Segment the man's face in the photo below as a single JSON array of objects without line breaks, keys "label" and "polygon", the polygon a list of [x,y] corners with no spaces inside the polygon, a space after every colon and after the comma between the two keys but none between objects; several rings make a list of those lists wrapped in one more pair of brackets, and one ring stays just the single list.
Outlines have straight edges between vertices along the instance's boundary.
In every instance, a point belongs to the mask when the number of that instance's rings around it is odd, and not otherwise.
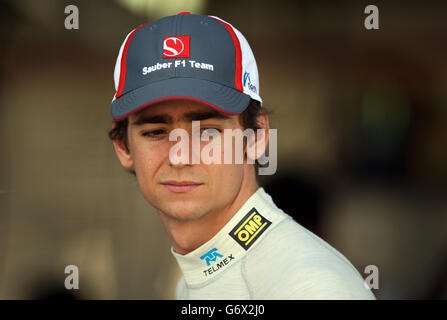
[{"label": "man's face", "polygon": [[[139,186],[145,199],[163,213],[172,218],[182,220],[191,220],[199,218],[210,212],[224,209],[230,206],[239,193],[244,177],[244,164],[204,164],[202,160],[199,164],[192,164],[192,120],[200,120],[200,134],[209,129],[213,128],[221,132],[222,146],[224,129],[243,129],[238,120],[238,116],[229,116],[218,112],[210,107],[197,102],[186,100],[173,100],[160,103],[147,107],[140,112],[129,116],[128,134],[129,160],[128,165],[134,167]],[[178,141],[169,141],[169,133],[176,128],[185,129],[189,134],[189,164],[181,163],[175,165],[170,162],[169,155],[170,150]],[[200,150],[209,142],[200,141]],[[221,159],[224,159],[222,147]],[[233,142],[233,155],[235,150]]]}]

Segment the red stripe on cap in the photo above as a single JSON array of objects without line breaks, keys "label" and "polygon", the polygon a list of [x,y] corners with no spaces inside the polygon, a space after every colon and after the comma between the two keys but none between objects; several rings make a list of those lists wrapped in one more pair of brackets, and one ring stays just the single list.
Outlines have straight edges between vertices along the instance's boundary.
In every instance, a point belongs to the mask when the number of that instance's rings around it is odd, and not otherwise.
[{"label": "red stripe on cap", "polygon": [[155,100],[145,104],[141,106],[118,118],[115,118],[111,117],[115,120],[121,120],[138,111],[152,104],[165,101],[168,100],[175,100],[179,99],[190,100],[198,102],[209,106],[219,111],[229,115],[238,115],[238,113],[231,113],[220,108],[216,106],[202,100],[190,97],[180,96],[174,96],[172,97],[168,97]]},{"label": "red stripe on cap", "polygon": [[127,53],[130,42],[135,34],[138,30],[146,25],[151,22],[147,22],[147,23],[141,25],[132,31],[130,35],[128,37],[124,47],[123,50],[120,63],[120,75],[118,89],[116,93],[115,97],[118,98],[122,95],[122,92],[124,88],[126,73],[126,61]]},{"label": "red stripe on cap", "polygon": [[235,86],[238,91],[243,92],[242,77],[242,53],[240,43],[238,38],[231,25],[221,20],[211,17],[212,18],[221,23],[226,28],[230,35],[234,43],[236,56],[235,81]]}]

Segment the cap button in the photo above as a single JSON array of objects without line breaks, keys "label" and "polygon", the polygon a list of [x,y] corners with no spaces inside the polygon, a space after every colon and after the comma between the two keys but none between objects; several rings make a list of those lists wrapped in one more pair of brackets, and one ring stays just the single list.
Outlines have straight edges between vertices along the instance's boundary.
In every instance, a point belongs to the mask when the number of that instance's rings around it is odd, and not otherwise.
[{"label": "cap button", "polygon": [[187,11],[183,12],[179,12],[178,15],[183,14],[190,14],[190,12],[185,12]]}]

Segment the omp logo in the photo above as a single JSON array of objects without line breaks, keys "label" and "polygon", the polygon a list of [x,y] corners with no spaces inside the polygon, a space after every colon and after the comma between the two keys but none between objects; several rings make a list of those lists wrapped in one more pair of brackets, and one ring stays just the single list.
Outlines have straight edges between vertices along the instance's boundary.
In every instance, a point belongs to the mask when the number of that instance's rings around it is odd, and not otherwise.
[{"label": "omp logo", "polygon": [[214,248],[212,249],[200,257],[201,260],[205,260],[208,267],[210,264],[210,262],[215,262],[218,257],[223,257],[223,255],[222,255],[217,252],[217,248]]},{"label": "omp logo", "polygon": [[251,83],[250,74],[249,72],[245,71],[244,75],[243,76],[243,87],[248,86],[249,89],[254,92],[257,93],[257,89],[256,86]]},{"label": "omp logo", "polygon": [[169,58],[184,57],[189,58],[190,56],[189,48],[190,36],[174,36],[170,37],[165,37],[163,44],[163,58]]},{"label": "omp logo", "polygon": [[229,234],[233,239],[237,242],[247,251],[250,247],[271,224],[272,223],[265,218],[253,207],[249,212],[234,228]]}]

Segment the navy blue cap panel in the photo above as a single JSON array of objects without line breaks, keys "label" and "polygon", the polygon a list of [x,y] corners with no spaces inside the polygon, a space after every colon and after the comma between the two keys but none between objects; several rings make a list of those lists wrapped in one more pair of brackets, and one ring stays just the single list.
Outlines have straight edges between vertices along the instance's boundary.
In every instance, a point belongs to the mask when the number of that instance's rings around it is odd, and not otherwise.
[{"label": "navy blue cap panel", "polygon": [[[129,45],[126,58],[126,72],[123,95],[131,91],[155,82],[164,80],[174,77],[188,77],[212,81],[231,88],[235,88],[235,82],[236,59],[234,43],[229,33],[220,22],[210,17],[199,15],[186,14],[167,17],[163,18],[144,26],[135,33]],[[163,52],[164,40],[169,37],[189,36],[188,42],[189,57],[180,57],[164,58]]]},{"label": "navy blue cap panel", "polygon": [[228,113],[235,114],[241,113],[247,108],[250,98],[249,96],[237,90],[208,81],[204,80],[189,78],[173,78],[150,84],[132,91],[118,99],[113,101],[111,107],[111,114],[113,119],[118,120],[126,117],[130,114],[139,110],[153,103],[173,98],[174,99],[190,98],[213,106]]},{"label": "navy blue cap panel", "polygon": [[[148,84],[154,82],[174,76],[174,70],[170,68],[163,68],[164,59],[162,58],[163,54],[163,35],[167,32],[164,30],[174,30],[174,26],[170,17],[165,17],[144,26],[135,33],[129,45],[126,58],[126,72],[124,88],[122,94],[123,95],[130,91]],[[152,67],[157,72],[146,72]]]},{"label": "navy blue cap panel", "polygon": [[[186,35],[191,34],[190,45],[190,51],[191,55],[187,63],[189,64],[188,68],[180,68],[176,70],[178,76],[182,76],[189,77],[192,72],[197,74],[200,78],[219,83],[235,89],[236,56],[235,46],[232,38],[224,26],[218,21],[209,17],[197,15],[181,15],[177,17],[182,21],[179,24],[182,34]],[[212,66],[213,71],[208,71],[209,66]]]}]

